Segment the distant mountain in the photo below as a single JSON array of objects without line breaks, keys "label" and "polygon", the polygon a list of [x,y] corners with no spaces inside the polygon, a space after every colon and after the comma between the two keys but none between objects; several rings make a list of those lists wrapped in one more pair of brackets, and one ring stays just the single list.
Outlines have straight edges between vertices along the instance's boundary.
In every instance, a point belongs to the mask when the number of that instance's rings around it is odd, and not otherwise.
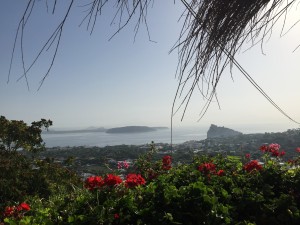
[{"label": "distant mountain", "polygon": [[227,137],[231,137],[240,135],[243,133],[224,127],[219,127],[213,124],[212,123],[207,133],[207,138],[212,138]]},{"label": "distant mountain", "polygon": [[133,133],[150,132],[157,131],[159,129],[169,129],[166,127],[157,127],[139,126],[126,126],[124,127],[119,127],[113,128],[106,130],[106,133]]}]

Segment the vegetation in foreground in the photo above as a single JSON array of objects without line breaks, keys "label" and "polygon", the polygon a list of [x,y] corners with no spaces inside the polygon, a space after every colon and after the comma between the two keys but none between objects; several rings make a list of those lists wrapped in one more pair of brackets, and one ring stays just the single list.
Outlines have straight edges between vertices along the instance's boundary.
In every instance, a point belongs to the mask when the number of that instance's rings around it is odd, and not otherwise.
[{"label": "vegetation in foreground", "polygon": [[[134,165],[129,165],[125,162],[118,165],[120,170],[112,170],[107,174],[99,176],[92,176],[83,181],[69,169],[48,161],[25,157],[14,150],[7,148],[6,143],[14,143],[13,137],[19,137],[16,133],[23,131],[17,129],[9,133],[10,129],[1,129],[0,138],[1,155],[0,160],[0,224],[50,224],[198,224],[300,224],[300,157],[296,157],[287,162],[283,162],[281,158],[285,153],[278,144],[262,145],[259,150],[264,153],[260,161],[252,160],[250,153],[242,157],[226,156],[204,156],[195,157],[191,163],[173,166],[172,157],[168,155],[163,156],[161,160],[153,160],[156,153],[154,146],[146,153],[140,156]],[[10,127],[8,122],[4,127],[2,122],[2,128]],[[300,147],[296,149],[300,155]]]}]

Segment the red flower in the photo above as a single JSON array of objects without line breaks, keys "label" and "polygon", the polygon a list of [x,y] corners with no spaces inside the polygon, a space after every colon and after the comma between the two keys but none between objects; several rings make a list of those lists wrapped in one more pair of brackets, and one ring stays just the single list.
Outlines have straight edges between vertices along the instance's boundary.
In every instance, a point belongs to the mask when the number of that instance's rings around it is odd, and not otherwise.
[{"label": "red flower", "polygon": [[217,173],[218,176],[224,176],[225,175],[225,171],[223,170],[219,170]]},{"label": "red flower", "polygon": [[268,146],[266,145],[262,145],[261,147],[260,145],[260,149],[263,153],[264,152],[268,151]]},{"label": "red flower", "polygon": [[285,151],[281,151],[279,155],[280,156],[284,156],[286,152]]},{"label": "red flower", "polygon": [[4,213],[4,217],[6,217],[13,216],[16,211],[16,207],[14,206],[7,206],[5,209]]},{"label": "red flower", "polygon": [[281,152],[279,151],[281,146],[280,145],[276,143],[272,143],[272,144],[267,145],[269,146],[264,145],[260,147],[260,150],[263,152],[269,152],[272,156],[277,157],[281,157],[281,156],[285,155],[285,151],[281,151]]},{"label": "red flower", "polygon": [[300,152],[300,147],[297,147],[296,150],[299,154]]},{"label": "red flower", "polygon": [[245,154],[245,158],[248,159],[250,159],[250,154],[248,153],[249,154]]},{"label": "red flower", "polygon": [[139,174],[128,174],[126,178],[125,185],[126,187],[131,188],[137,186],[142,185],[146,183],[144,178]]},{"label": "red flower", "polygon": [[20,204],[19,205],[17,208],[18,211],[24,210],[25,211],[29,211],[30,210],[30,206],[26,203],[24,202]]},{"label": "red flower", "polygon": [[106,175],[106,176],[104,180],[105,185],[110,186],[118,185],[118,184],[122,183],[122,179],[119,176],[111,174],[110,174]]},{"label": "red flower", "polygon": [[163,162],[162,169],[165,170],[170,170],[171,168],[172,159],[171,156],[167,155],[163,157],[162,162]]},{"label": "red flower", "polygon": [[257,160],[253,160],[244,165],[243,169],[247,171],[248,172],[250,172],[254,170],[258,170],[256,171],[262,170],[262,167]]},{"label": "red flower", "polygon": [[281,146],[280,145],[276,143],[271,143],[273,144],[269,144],[269,148],[271,152],[274,151],[279,151],[279,150]]},{"label": "red flower", "polygon": [[115,219],[119,219],[119,217],[120,217],[118,213],[115,213],[114,216]]},{"label": "red flower", "polygon": [[207,174],[207,173],[215,171],[216,165],[212,163],[202,163],[202,164],[198,166],[198,169],[199,171],[204,173]]},{"label": "red flower", "polygon": [[5,209],[4,214],[3,212],[4,217],[8,217],[21,218],[24,214],[25,213],[20,211],[28,211],[30,210],[30,206],[27,203],[23,202],[24,203],[20,203],[17,207],[15,206],[7,206]]},{"label": "red flower", "polygon": [[90,176],[92,177],[88,177],[85,182],[85,188],[90,189],[88,190],[92,190],[102,187],[104,183],[102,177],[100,176]]},{"label": "red flower", "polygon": [[280,151],[273,150],[271,151],[272,155],[273,156],[278,157],[280,153],[278,152]]}]

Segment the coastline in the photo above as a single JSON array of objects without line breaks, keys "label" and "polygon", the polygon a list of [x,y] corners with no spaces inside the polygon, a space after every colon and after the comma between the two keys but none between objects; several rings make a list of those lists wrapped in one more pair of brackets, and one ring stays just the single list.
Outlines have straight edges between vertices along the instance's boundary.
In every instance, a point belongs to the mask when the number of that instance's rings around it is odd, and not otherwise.
[{"label": "coastline", "polygon": [[[162,143],[171,144],[171,129],[160,129],[151,132],[133,133],[117,133],[95,132],[71,133],[43,133],[42,137],[47,147],[55,147],[78,146],[95,146],[100,147],[120,145],[124,144],[127,145],[139,145],[148,144],[152,142],[157,143]],[[186,128],[184,129],[177,129],[173,130],[173,139],[172,137],[173,144],[179,144],[187,141],[196,140],[201,140],[206,139],[206,129],[192,128]]]}]

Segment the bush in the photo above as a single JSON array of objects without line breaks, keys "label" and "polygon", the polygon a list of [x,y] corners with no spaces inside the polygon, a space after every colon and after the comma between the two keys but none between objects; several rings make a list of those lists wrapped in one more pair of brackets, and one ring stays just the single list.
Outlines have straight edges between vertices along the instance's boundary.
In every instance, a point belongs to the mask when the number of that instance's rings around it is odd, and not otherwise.
[{"label": "bush", "polygon": [[171,156],[164,156],[161,160],[153,161],[154,148],[150,152],[141,157],[136,163],[136,171],[132,171],[124,178],[116,174],[108,174],[102,177],[96,176],[90,177],[80,186],[70,185],[70,174],[63,173],[64,170],[51,170],[52,165],[48,164],[42,165],[47,171],[51,171],[47,176],[46,181],[51,181],[50,195],[46,198],[41,198],[37,195],[25,196],[26,204],[30,204],[30,210],[18,217],[6,216],[3,220],[8,224],[129,224],[187,224],[291,224],[300,224],[300,175],[299,160],[297,159],[289,163],[283,163],[280,158],[283,154],[276,154],[272,151],[266,151],[262,162],[251,160],[249,154],[245,158],[217,156],[213,157],[203,156],[195,158],[192,163],[173,167]]},{"label": "bush", "polygon": [[41,199],[46,199],[58,193],[67,193],[73,190],[75,186],[82,186],[79,177],[74,172],[62,167],[59,165],[45,161],[30,159],[15,151],[0,151],[0,203],[0,210],[3,211],[5,206],[19,202],[23,202],[31,196],[37,196]]}]

